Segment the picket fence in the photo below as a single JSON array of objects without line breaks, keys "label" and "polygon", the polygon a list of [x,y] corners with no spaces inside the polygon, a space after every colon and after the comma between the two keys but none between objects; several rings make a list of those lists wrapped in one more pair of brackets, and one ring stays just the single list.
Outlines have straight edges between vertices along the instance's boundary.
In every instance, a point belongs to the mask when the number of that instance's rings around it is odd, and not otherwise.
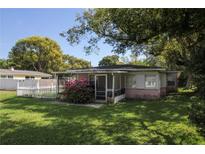
[{"label": "picket fence", "polygon": [[43,79],[39,80],[19,80],[17,83],[17,96],[30,97],[42,98],[55,99],[57,94],[56,88],[57,84],[57,83],[56,79]]}]

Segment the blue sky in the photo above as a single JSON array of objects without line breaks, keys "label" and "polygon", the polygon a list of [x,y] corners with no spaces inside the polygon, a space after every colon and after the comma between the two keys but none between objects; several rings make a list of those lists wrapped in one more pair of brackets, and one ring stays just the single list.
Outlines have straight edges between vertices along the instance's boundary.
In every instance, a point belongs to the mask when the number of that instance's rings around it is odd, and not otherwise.
[{"label": "blue sky", "polygon": [[98,61],[102,59],[104,56],[113,54],[111,52],[112,47],[102,43],[99,44],[100,50],[99,54],[93,53],[90,55],[86,55],[82,48],[86,45],[86,41],[82,41],[80,45],[74,46],[70,46],[66,39],[60,36],[59,33],[64,31],[76,24],[75,19],[76,15],[83,12],[83,9],[0,9],[0,58],[7,58],[9,50],[14,46],[16,41],[23,38],[35,35],[46,36],[56,41],[60,45],[62,50],[64,54],[68,54],[91,61],[92,65],[94,66],[98,65]]}]

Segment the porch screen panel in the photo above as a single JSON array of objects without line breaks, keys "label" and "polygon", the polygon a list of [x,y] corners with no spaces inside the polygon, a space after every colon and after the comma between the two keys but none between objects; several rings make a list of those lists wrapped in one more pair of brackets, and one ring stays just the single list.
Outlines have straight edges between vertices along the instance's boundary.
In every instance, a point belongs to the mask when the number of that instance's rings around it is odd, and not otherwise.
[{"label": "porch screen panel", "polygon": [[115,90],[120,89],[120,79],[121,81],[120,75],[116,75],[115,78]]},{"label": "porch screen panel", "polygon": [[108,89],[112,89],[113,82],[113,78],[111,74],[108,74],[107,79],[107,85]]},{"label": "porch screen panel", "polygon": [[96,86],[98,91],[105,91],[105,77],[103,76],[98,76],[96,82]]},{"label": "porch screen panel", "polygon": [[105,82],[106,84],[105,76],[97,76],[96,79],[96,99],[101,100],[105,100],[106,98],[105,97],[106,93],[106,89]]},{"label": "porch screen panel", "polygon": [[123,74],[121,77],[121,88],[125,88],[125,76]]}]

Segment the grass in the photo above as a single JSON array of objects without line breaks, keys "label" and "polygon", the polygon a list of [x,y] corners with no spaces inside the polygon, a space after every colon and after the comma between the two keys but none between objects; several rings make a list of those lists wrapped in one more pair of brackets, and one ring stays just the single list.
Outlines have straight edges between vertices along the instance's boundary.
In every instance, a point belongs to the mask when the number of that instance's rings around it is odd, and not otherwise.
[{"label": "grass", "polygon": [[17,97],[15,92],[10,92],[0,91],[0,144],[205,144],[205,140],[197,130],[197,127],[190,123],[188,119],[188,108],[194,100],[190,96],[185,93],[181,93],[169,96],[163,99],[154,101],[128,101],[115,105],[105,105],[98,109],[87,107],[71,105],[66,105],[54,104],[44,100],[38,99]]}]

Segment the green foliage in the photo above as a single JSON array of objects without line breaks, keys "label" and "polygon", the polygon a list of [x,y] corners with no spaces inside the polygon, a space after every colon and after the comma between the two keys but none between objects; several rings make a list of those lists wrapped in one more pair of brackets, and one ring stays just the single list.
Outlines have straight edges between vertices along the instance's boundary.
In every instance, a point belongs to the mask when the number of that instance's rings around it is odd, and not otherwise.
[{"label": "green foliage", "polygon": [[200,95],[204,100],[205,98],[205,41],[203,41],[198,43],[201,43],[202,45],[195,47],[200,49],[197,49],[192,52],[191,53],[192,61],[191,65],[192,63],[193,78],[194,82],[198,89],[198,91]]},{"label": "green foliage", "polygon": [[138,56],[139,55],[137,55],[134,53],[133,52],[130,56],[130,60],[128,60],[127,64],[138,65],[144,65],[145,66],[150,64],[146,63],[146,61],[144,59],[140,60]]},{"label": "green foliage", "polygon": [[19,69],[32,70],[51,73],[51,72],[56,71],[63,71],[68,69],[81,68],[86,68],[91,67],[91,65],[88,61],[74,57],[74,56],[67,55],[63,55],[59,45],[54,41],[46,37],[45,37],[34,36],[27,38],[17,41],[16,45],[13,47],[9,54],[9,59],[7,60],[1,60],[0,62],[0,66],[4,67],[5,68],[9,68],[9,66],[14,66],[15,69]]},{"label": "green foliage", "polygon": [[0,144],[36,144],[62,145],[75,144],[134,144],[201,144],[205,144],[205,139],[201,134],[197,132],[197,127],[190,123],[188,119],[189,107],[194,101],[188,95],[180,94],[171,95],[161,100],[149,101],[128,101],[113,105],[105,105],[98,109],[85,106],[75,105],[71,105],[38,99],[17,97],[14,92],[1,91],[0,100],[0,127]]},{"label": "green foliage", "polygon": [[9,69],[14,66],[16,65],[9,59],[0,59],[0,68],[5,69]]},{"label": "green foliage", "polygon": [[7,69],[11,66],[8,64],[8,60],[4,59],[0,59],[0,68],[5,69]]},{"label": "green foliage", "polygon": [[119,57],[120,56],[114,55],[110,56],[107,56],[103,57],[103,59],[99,61],[99,64],[97,65],[102,66],[110,66],[120,64],[122,64],[122,62],[120,62]]},{"label": "green foliage", "polygon": [[[184,71],[188,76],[188,84],[190,79],[192,79],[192,74],[194,74],[194,78],[195,83],[203,94],[205,90],[204,85],[199,87],[204,79],[204,73],[200,74],[198,70],[205,70],[205,66],[196,62],[200,60],[194,60],[193,53],[197,53],[202,47],[204,51],[203,43],[205,36],[205,16],[204,18],[205,10],[203,9],[188,9],[184,8],[180,9],[119,9],[108,8],[110,9],[98,9],[86,10],[82,16],[77,18],[78,24],[75,26],[67,30],[67,32],[60,34],[67,39],[70,44],[78,44],[85,35],[89,38],[88,45],[86,52],[92,52],[97,46],[97,42],[102,39],[109,45],[113,46],[113,52],[118,53],[124,53],[128,51],[138,54],[142,53],[147,55],[149,60],[145,61],[150,65],[156,65],[165,67],[169,69],[178,69]],[[200,56],[199,53],[196,57]],[[193,66],[195,67],[193,71]]]},{"label": "green foliage", "polygon": [[65,89],[63,93],[64,97],[62,98],[66,99],[64,101],[75,103],[84,104],[89,103],[93,103],[94,101],[94,89],[90,86],[88,81],[84,80],[70,80],[65,83]]},{"label": "green foliage", "polygon": [[82,37],[85,35],[91,39],[87,42],[91,45],[85,49],[93,49],[98,41],[103,38],[105,42],[113,46],[113,51],[120,53],[124,53],[129,50],[136,52],[143,52],[145,48],[152,48],[151,53],[157,55],[159,47],[163,46],[165,41],[175,37],[175,36],[180,37],[185,34],[189,35],[203,30],[205,21],[204,16],[204,9],[129,9],[98,9],[86,10],[82,16],[77,18],[79,24],[71,28],[66,32],[61,34],[63,36],[72,44],[79,43]]},{"label": "green foliage", "polygon": [[192,103],[192,105],[190,109],[189,117],[191,121],[197,125],[200,129],[200,130],[203,134],[205,137],[205,100],[198,100],[200,99],[196,100],[196,101]]},{"label": "green foliage", "polygon": [[71,69],[82,68],[87,68],[91,67],[91,63],[89,61],[82,59],[77,58],[73,56],[67,55],[63,55],[63,61],[64,63],[63,70]]},{"label": "green foliage", "polygon": [[25,38],[18,41],[9,53],[9,60],[13,62],[15,66],[14,65],[15,69],[22,69],[39,71],[43,72],[47,72],[49,73],[53,71],[57,71],[61,70],[61,67],[63,63],[63,55],[59,45],[54,41],[46,37],[33,36],[31,37]]},{"label": "green foliage", "polygon": [[147,55],[146,59],[144,59],[144,63],[149,66],[157,66],[161,67],[168,68],[166,61],[164,57],[160,55],[159,56]]}]

